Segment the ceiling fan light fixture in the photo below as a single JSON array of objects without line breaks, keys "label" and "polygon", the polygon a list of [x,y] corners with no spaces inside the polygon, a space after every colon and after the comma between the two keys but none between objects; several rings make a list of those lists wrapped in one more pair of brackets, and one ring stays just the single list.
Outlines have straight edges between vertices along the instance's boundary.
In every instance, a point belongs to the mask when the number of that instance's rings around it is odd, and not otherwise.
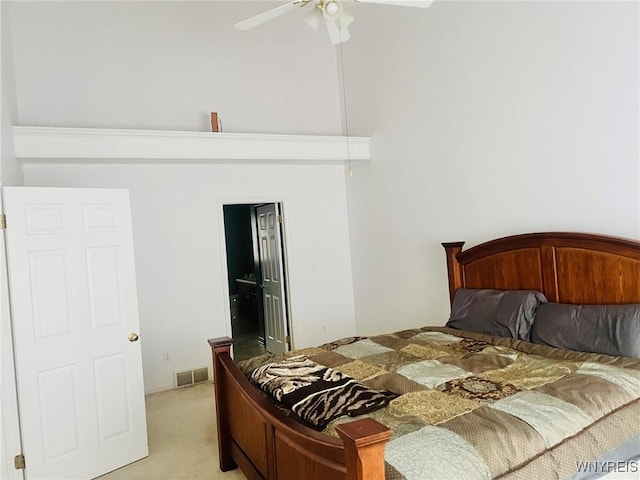
[{"label": "ceiling fan light fixture", "polygon": [[328,15],[333,16],[337,15],[341,10],[341,6],[338,2],[334,0],[331,0],[326,2],[325,1],[323,9]]},{"label": "ceiling fan light fixture", "polygon": [[330,0],[322,3],[321,6],[322,13],[327,21],[336,19],[340,17],[343,12],[343,8],[341,3],[336,0]]}]

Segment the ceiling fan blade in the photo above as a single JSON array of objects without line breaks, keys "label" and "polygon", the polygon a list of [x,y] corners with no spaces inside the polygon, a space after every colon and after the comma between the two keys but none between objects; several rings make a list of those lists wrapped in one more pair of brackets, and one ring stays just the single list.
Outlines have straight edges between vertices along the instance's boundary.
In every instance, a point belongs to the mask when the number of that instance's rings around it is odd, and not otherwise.
[{"label": "ceiling fan blade", "polygon": [[430,6],[433,2],[433,0],[355,0],[359,3],[371,3],[384,4],[394,6],[419,7],[422,8],[426,8]]},{"label": "ceiling fan blade", "polygon": [[235,24],[235,28],[242,30],[247,30],[262,24],[293,11],[300,6],[306,5],[309,1],[294,0],[285,4],[257,15]]}]

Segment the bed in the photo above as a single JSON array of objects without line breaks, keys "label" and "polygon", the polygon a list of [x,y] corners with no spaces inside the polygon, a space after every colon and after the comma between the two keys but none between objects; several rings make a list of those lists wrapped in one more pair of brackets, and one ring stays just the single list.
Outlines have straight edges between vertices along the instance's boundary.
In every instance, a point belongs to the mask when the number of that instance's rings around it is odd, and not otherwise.
[{"label": "bed", "polygon": [[[422,365],[446,364],[446,381],[439,383],[417,373],[403,384],[402,394],[382,410],[351,419],[341,418],[330,423],[323,433],[302,424],[247,379],[248,366],[264,365],[265,360],[249,361],[242,371],[231,358],[231,338],[211,339],[220,467],[224,472],[239,467],[248,479],[304,479],[387,480],[412,478],[411,469],[426,468],[422,458],[431,457],[432,477],[457,478],[455,468],[466,468],[463,478],[578,478],[579,473],[596,474],[615,468],[637,476],[640,434],[640,358],[574,351],[522,340],[442,327],[425,327],[372,338],[357,337],[300,352],[312,359],[329,358],[336,370],[370,357],[352,353],[354,348],[382,347],[381,355],[395,358],[395,366],[372,374],[362,365],[348,371],[368,385],[385,389],[393,375],[413,369],[403,360],[415,355]],[[610,310],[614,306],[640,303],[640,242],[607,236],[578,233],[534,233],[496,239],[463,251],[464,242],[445,243],[450,299],[454,306],[457,292],[487,289],[541,292],[550,304],[607,306]],[[464,385],[471,383],[494,390],[483,396],[469,397]],[[435,414],[433,406],[455,390],[464,396],[440,408]],[[560,410],[560,421],[541,420],[540,408]],[[623,325],[623,340],[630,336],[625,328],[638,320],[632,314]],[[524,379],[512,378],[505,374],[523,367]],[[408,426],[385,421],[396,417],[410,418]],[[473,363],[482,355],[490,359],[490,367]],[[425,454],[411,450],[417,442],[424,442]],[[556,334],[553,324],[539,336]],[[498,440],[494,446],[484,445],[490,437]],[[579,391],[591,392],[584,398],[575,397]],[[430,406],[423,413],[418,399]],[[477,465],[464,461],[482,457]],[[346,355],[349,364],[335,358]],[[373,368],[380,367],[380,362],[372,361]],[[462,421],[473,417],[472,425]]]}]

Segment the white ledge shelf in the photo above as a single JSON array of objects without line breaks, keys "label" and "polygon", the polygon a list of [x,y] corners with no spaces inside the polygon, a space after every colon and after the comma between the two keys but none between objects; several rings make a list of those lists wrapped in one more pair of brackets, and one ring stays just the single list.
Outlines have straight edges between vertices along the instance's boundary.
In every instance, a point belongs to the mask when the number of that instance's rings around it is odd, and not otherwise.
[{"label": "white ledge shelf", "polygon": [[183,162],[193,161],[206,162],[234,161],[324,163],[370,159],[370,137],[360,137],[262,134],[140,130],[13,126],[15,156],[26,163],[67,162],[75,160],[114,161],[166,161],[173,160]]}]

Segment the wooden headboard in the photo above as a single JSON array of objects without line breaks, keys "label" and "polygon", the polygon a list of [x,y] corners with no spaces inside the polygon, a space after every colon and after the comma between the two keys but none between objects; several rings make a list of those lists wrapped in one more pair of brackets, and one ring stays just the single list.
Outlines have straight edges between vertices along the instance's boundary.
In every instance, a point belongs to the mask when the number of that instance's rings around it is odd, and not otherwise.
[{"label": "wooden headboard", "polygon": [[490,241],[462,251],[464,242],[442,243],[446,251],[451,303],[458,288],[530,289],[542,291],[550,302],[579,304],[615,304],[640,303],[640,242],[622,238],[580,233],[555,233],[533,233],[506,237]]}]

